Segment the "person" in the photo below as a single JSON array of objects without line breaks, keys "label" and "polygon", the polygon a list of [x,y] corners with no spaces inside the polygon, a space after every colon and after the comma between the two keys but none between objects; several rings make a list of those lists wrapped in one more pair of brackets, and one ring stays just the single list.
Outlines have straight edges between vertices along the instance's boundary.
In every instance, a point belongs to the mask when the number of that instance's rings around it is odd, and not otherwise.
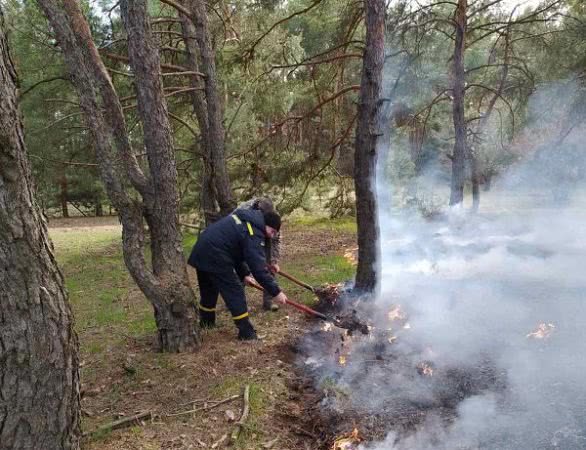
[{"label": "person", "polygon": [[[266,261],[270,271],[273,276],[280,271],[279,263],[281,240],[281,233],[279,229],[276,235],[271,238],[267,238],[265,242],[265,249]],[[256,197],[238,205],[237,210],[259,210],[264,213],[271,211],[275,211],[272,200],[266,197]],[[262,306],[264,311],[278,311],[279,307],[272,302],[272,297],[266,290],[263,294],[263,301]]]},{"label": "person", "polygon": [[274,301],[285,304],[288,299],[270,273],[265,261],[265,239],[274,237],[280,230],[281,218],[275,211],[245,210],[236,210],[235,212],[208,226],[202,233],[193,248],[187,263],[196,269],[199,284],[200,296],[199,310],[200,314],[200,326],[205,327],[215,327],[217,298],[220,293],[231,314],[238,331],[238,340],[257,340],[256,332],[250,320],[243,283],[250,285],[259,283]]}]

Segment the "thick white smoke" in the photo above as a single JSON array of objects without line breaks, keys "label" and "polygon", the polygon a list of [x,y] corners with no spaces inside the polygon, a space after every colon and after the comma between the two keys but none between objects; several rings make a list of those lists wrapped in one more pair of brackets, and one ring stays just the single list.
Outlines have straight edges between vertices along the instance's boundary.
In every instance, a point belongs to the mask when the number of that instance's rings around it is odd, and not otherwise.
[{"label": "thick white smoke", "polygon": [[[474,217],[461,210],[447,212],[442,220],[427,221],[416,213],[390,208],[389,179],[379,175],[379,193],[386,196],[380,211],[382,272],[380,295],[376,303],[382,310],[400,302],[409,317],[410,329],[402,330],[395,345],[423,351],[411,355],[414,361],[424,359],[438,366],[475,367],[482,361],[489,360],[503,381],[503,388],[497,392],[489,389],[459,401],[456,418],[447,420],[431,415],[410,434],[391,431],[383,442],[366,444],[365,449],[388,450],[515,449],[586,449],[586,204],[586,192],[583,181],[586,164],[586,130],[577,117],[567,115],[577,94],[576,85],[566,84],[541,90],[533,99],[529,127],[512,151],[517,151],[520,161],[498,180],[491,192],[483,193],[480,213]],[[389,407],[408,398],[410,402],[433,402],[441,387],[431,392],[418,377],[387,378],[389,384],[381,385],[380,372],[365,373],[359,398],[372,398],[370,407]],[[558,138],[563,129],[551,125],[557,121],[562,124],[572,120],[577,123],[562,140]],[[548,114],[543,114],[545,105],[549,105]]]}]

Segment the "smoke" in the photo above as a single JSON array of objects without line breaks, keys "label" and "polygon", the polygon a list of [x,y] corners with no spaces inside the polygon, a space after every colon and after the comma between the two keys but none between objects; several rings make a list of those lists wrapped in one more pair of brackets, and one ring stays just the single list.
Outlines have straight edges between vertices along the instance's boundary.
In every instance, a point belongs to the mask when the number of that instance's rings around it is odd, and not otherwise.
[{"label": "smoke", "polygon": [[[388,422],[389,433],[383,442],[366,444],[361,448],[373,450],[506,449],[586,449],[586,276],[586,190],[582,187],[586,165],[586,131],[579,116],[572,115],[580,86],[569,82],[543,87],[531,98],[527,125],[509,150],[517,162],[494,183],[494,188],[482,196],[481,213],[470,217],[462,208],[441,213],[439,220],[425,220],[417,209],[389,209],[392,181],[378,173],[379,198],[385,199],[379,213],[381,230],[381,286],[376,308],[382,312],[400,303],[408,318],[410,328],[397,330],[397,341],[392,345],[411,365],[425,360],[442,374],[438,379],[415,376],[398,366],[393,373],[375,369],[359,375],[350,366],[339,382],[351,383],[361,376],[361,384],[352,395],[353,401],[372,412],[404,408],[408,405],[443,405],[453,400],[455,414],[443,418],[436,408],[409,432]],[[480,374],[481,382],[460,398],[449,399],[467,386],[458,379],[460,373]],[[375,326],[384,327],[384,315],[378,314]],[[419,177],[426,183],[424,170]]]}]

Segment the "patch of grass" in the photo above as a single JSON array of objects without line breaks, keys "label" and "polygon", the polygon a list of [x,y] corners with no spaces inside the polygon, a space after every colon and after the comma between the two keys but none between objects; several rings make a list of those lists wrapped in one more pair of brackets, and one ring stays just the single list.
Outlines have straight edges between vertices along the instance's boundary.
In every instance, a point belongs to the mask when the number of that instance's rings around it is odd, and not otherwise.
[{"label": "patch of grass", "polygon": [[[298,259],[290,262],[287,266],[287,272],[299,279],[313,286],[319,287],[321,284],[338,283],[352,279],[355,273],[355,268],[345,257],[338,255],[321,255],[315,257]],[[279,283],[283,285],[285,290],[293,299],[301,302],[310,305],[315,303],[315,296],[309,291],[296,285],[280,276]]]},{"label": "patch of grass", "polygon": [[347,398],[350,394],[347,389],[339,385],[330,377],[326,377],[320,384],[320,389],[324,392],[326,396],[332,396],[339,399],[343,398]]},{"label": "patch of grass", "polygon": [[237,449],[261,448],[263,442],[269,440],[270,436],[268,436],[263,431],[260,424],[260,418],[265,414],[270,401],[269,396],[281,393],[286,389],[278,383],[271,382],[274,377],[274,373],[270,373],[266,379],[262,376],[256,376],[254,381],[245,377],[240,378],[235,376],[227,377],[210,389],[210,397],[220,400],[236,394],[242,395],[244,386],[249,383],[250,387],[249,399],[250,407],[250,412],[245,427],[234,444]]},{"label": "patch of grass", "polygon": [[193,234],[187,233],[186,232],[183,236],[183,251],[186,258],[190,255],[193,245],[195,244],[197,240],[197,236]]},{"label": "patch of grass", "polygon": [[291,219],[286,225],[296,228],[306,228],[323,230],[345,232],[352,233],[356,233],[356,219],[353,217],[346,217],[331,219],[326,217],[304,216]]},{"label": "patch of grass", "polygon": [[84,340],[81,344],[82,350],[84,353],[93,354],[97,354],[102,352],[105,350],[106,344],[102,341],[95,340],[91,341],[86,341]]},{"label": "patch of grass", "polygon": [[129,334],[134,337],[139,337],[147,335],[151,335],[157,332],[155,319],[153,313],[150,309],[137,311],[137,313],[128,324],[127,329]]},{"label": "patch of grass", "polygon": [[263,435],[257,419],[263,414],[264,414],[269,400],[266,391],[269,386],[263,386],[258,383],[251,383],[249,395],[250,409],[249,417],[246,423],[246,427],[243,429],[235,443],[236,448],[242,449],[257,448],[261,448],[261,444],[263,440]]}]

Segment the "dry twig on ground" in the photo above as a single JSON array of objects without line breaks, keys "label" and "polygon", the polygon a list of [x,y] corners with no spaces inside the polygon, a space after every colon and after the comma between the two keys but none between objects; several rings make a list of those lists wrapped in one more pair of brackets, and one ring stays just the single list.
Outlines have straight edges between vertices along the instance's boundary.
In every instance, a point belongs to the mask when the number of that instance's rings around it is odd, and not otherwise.
[{"label": "dry twig on ground", "polygon": [[250,385],[246,385],[244,390],[243,397],[243,410],[240,419],[236,422],[235,427],[231,435],[231,442],[235,442],[238,438],[241,431],[244,426],[249,414],[250,404],[249,398],[250,394]]}]

